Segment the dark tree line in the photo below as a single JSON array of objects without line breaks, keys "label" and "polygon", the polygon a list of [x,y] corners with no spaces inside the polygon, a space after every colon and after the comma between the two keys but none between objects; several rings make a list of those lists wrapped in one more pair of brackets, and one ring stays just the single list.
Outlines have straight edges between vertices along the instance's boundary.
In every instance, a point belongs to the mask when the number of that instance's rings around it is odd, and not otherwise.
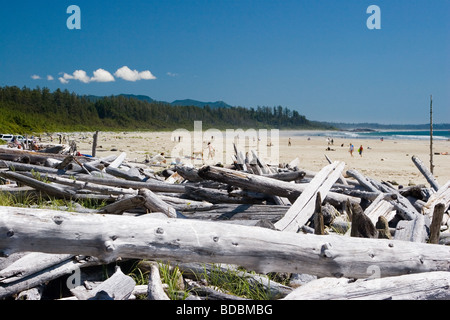
[{"label": "dark tree line", "polygon": [[56,89],[53,93],[47,88],[39,88],[31,89],[5,86],[0,88],[0,132],[4,133],[13,131],[18,133],[31,132],[85,130],[173,130],[178,128],[193,129],[193,121],[203,121],[203,128],[262,128],[301,129],[326,128],[321,125],[310,121],[296,111],[281,106],[249,108],[239,107],[217,108],[190,106],[174,106],[167,103],[154,101],[150,102],[123,96],[109,96],[93,100],[86,96],[80,96],[67,90]]}]

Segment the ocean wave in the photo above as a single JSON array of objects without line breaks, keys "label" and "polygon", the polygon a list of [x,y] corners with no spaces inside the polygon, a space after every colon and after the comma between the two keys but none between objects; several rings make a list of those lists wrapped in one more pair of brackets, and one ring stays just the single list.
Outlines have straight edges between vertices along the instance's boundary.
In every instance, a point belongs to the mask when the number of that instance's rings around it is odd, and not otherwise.
[{"label": "ocean wave", "polygon": [[[390,137],[389,136],[385,138],[401,139],[420,140],[429,140],[430,138],[430,136],[418,135],[394,135]],[[450,138],[443,136],[437,136],[433,135],[433,140],[449,140]]]},{"label": "ocean wave", "polygon": [[[317,137],[332,138],[353,139],[369,139],[400,140],[398,139],[407,140],[430,140],[429,132],[407,131],[377,131],[365,132],[343,131],[280,131],[280,135],[287,136],[294,136]],[[450,133],[447,137],[448,131],[438,131],[433,136],[433,140],[450,140]]]}]

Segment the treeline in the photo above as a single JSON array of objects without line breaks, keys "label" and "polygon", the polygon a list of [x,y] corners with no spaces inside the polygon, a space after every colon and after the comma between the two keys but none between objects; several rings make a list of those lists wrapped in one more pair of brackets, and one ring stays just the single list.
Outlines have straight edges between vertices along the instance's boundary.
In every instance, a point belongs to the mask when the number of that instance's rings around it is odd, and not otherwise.
[{"label": "treeline", "polygon": [[86,96],[80,96],[75,93],[58,89],[52,92],[47,88],[32,88],[0,87],[0,133],[30,133],[64,131],[121,130],[173,130],[178,128],[193,129],[194,121],[203,121],[203,129],[214,128],[220,129],[231,128],[325,129],[331,127],[312,122],[296,111],[283,107],[267,107],[247,108],[242,107],[218,108],[187,106],[173,106],[167,103],[154,101],[149,102],[123,96],[109,96],[93,101]]}]

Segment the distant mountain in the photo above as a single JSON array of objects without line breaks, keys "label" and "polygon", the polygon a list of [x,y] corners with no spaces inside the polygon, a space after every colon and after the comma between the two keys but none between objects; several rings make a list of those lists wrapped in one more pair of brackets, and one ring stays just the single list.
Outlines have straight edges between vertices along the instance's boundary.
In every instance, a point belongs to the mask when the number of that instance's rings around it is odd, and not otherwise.
[{"label": "distant mountain", "polygon": [[210,102],[203,102],[195,100],[189,99],[185,99],[183,100],[176,100],[171,103],[171,105],[180,106],[195,106],[203,108],[206,106],[208,106],[212,108],[231,108],[232,106],[222,101]]},{"label": "distant mountain", "polygon": [[143,101],[150,102],[154,102],[155,100],[150,97],[145,95],[141,95],[125,94],[121,94],[118,96],[122,96],[128,98],[132,98],[137,99]]},{"label": "distant mountain", "polygon": [[[156,102],[165,103],[174,106],[194,106],[202,108],[208,106],[213,109],[218,108],[232,108],[232,106],[223,101],[209,102],[204,102],[196,100],[190,99],[176,100],[170,103],[168,102],[155,100],[150,97],[145,95],[123,94],[119,94],[118,96],[134,99],[147,102]],[[95,102],[105,97],[101,96],[89,95],[85,97],[87,97],[89,101]]]},{"label": "distant mountain", "polygon": [[[144,95],[123,94],[122,94],[116,95],[118,96],[122,96],[127,98],[131,98],[147,102],[155,102],[155,100],[148,96]],[[89,101],[94,102],[95,102],[104,98],[105,98],[105,96],[87,95],[85,96]]]}]

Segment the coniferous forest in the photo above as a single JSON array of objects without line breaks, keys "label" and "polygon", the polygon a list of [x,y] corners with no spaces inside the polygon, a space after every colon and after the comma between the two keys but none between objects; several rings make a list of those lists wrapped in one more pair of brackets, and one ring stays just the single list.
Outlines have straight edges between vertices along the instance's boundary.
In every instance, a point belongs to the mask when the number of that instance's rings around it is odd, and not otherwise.
[{"label": "coniferous forest", "polygon": [[133,130],[168,131],[180,128],[192,130],[195,121],[203,121],[203,129],[214,128],[220,129],[231,128],[240,128],[317,129],[330,129],[331,127],[308,120],[297,112],[281,106],[249,108],[239,107],[224,107],[216,108],[192,106],[175,106],[168,103],[153,101],[149,102],[121,95],[104,97],[94,100],[86,96],[81,96],[67,90],[56,89],[53,93],[47,88],[20,88],[13,86],[0,87],[0,133],[11,133],[16,134],[63,131],[89,131],[100,130],[104,131]]}]

